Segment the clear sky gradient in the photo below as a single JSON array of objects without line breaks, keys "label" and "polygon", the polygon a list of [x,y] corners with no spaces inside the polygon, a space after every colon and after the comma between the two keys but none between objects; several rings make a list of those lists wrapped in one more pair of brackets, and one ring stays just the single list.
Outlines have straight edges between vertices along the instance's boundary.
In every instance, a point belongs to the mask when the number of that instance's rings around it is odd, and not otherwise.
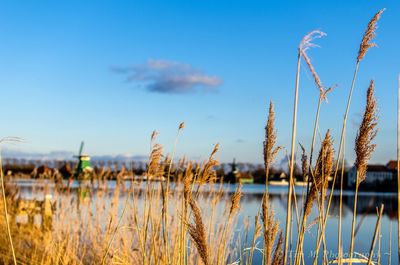
[{"label": "clear sky gradient", "polygon": [[[177,155],[197,159],[205,159],[216,142],[221,144],[219,158],[226,163],[235,157],[242,162],[261,162],[265,120],[269,101],[273,100],[276,106],[276,124],[278,132],[278,144],[289,148],[290,144],[297,46],[302,37],[314,28],[327,32],[327,37],[316,41],[322,47],[310,50],[309,54],[324,84],[328,86],[338,83],[338,88],[329,95],[329,103],[322,106],[320,128],[321,134],[331,128],[337,147],[347,97],[360,41],[370,18],[381,8],[387,8],[379,22],[376,41],[379,47],[369,50],[361,64],[349,117],[346,155],[349,162],[354,160],[354,140],[364,107],[366,90],[370,79],[374,79],[380,112],[379,133],[376,140],[378,146],[372,160],[381,164],[396,157],[396,121],[397,77],[400,70],[400,2],[394,1],[202,1],[9,1],[0,3],[0,80],[2,124],[1,136],[20,136],[25,139],[24,143],[6,147],[27,152],[48,152],[58,150],[77,151],[81,139],[86,142],[86,152],[93,155],[118,154],[147,155],[150,135],[154,129],[160,132],[159,140],[167,152],[171,151],[178,125],[183,120],[186,124],[178,145]],[[318,92],[303,62],[301,74],[298,126],[298,140],[306,146],[310,144]]]}]

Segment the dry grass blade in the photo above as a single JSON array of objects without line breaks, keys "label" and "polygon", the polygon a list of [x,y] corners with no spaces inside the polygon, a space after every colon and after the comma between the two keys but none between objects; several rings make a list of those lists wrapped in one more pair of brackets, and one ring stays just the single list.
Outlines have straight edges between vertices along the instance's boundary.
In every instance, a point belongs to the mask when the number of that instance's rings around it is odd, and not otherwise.
[{"label": "dry grass blade", "polygon": [[[242,193],[241,188],[242,186],[243,185],[239,184],[236,190],[231,199],[231,207],[229,212],[229,216],[231,216],[233,214],[235,210],[239,209],[239,205],[241,197],[242,197]],[[229,220],[229,217],[228,218]]]},{"label": "dry grass blade", "polygon": [[377,105],[376,100],[374,96],[374,82],[373,79],[370,83],[367,93],[367,102],[362,122],[356,137],[355,144],[356,159],[355,164],[358,174],[358,182],[361,183],[365,178],[367,167],[368,162],[376,146],[376,145],[371,143],[375,137],[377,133],[378,116],[377,115]]},{"label": "dry grass blade", "polygon": [[282,250],[283,244],[283,237],[282,230],[279,235],[279,236],[275,249],[274,254],[271,265],[282,265],[283,263],[283,248]]},{"label": "dry grass blade", "polygon": [[381,14],[385,11],[385,9],[381,9],[381,10],[377,12],[368,24],[366,31],[361,42],[357,58],[357,61],[360,62],[364,57],[369,48],[377,46],[375,45],[377,44],[371,42],[375,37],[376,36],[375,32],[377,28],[377,23],[380,18]]},{"label": "dry grass blade", "polygon": [[210,264],[209,257],[209,252],[206,237],[205,227],[204,226],[201,215],[201,212],[195,201],[193,199],[189,201],[193,214],[193,223],[188,224],[188,231],[197,249],[202,261],[203,261],[204,265],[208,265]]},{"label": "dry grass blade", "polygon": [[270,264],[272,259],[272,252],[275,239],[279,229],[279,223],[275,218],[275,214],[270,205],[269,198],[268,194],[265,194],[263,199],[262,210],[262,219],[264,227],[264,256],[265,264]]}]

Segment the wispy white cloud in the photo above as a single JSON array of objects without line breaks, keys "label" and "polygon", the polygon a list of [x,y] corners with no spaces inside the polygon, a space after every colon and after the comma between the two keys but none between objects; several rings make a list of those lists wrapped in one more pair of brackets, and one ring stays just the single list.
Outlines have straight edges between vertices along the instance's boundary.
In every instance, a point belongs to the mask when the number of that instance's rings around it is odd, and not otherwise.
[{"label": "wispy white cloud", "polygon": [[148,91],[152,92],[174,94],[191,92],[198,89],[213,89],[222,84],[222,79],[216,76],[207,75],[202,71],[188,64],[165,60],[148,60],[147,63],[125,67],[112,66],[112,71],[125,75],[127,82],[133,82],[143,84]]}]

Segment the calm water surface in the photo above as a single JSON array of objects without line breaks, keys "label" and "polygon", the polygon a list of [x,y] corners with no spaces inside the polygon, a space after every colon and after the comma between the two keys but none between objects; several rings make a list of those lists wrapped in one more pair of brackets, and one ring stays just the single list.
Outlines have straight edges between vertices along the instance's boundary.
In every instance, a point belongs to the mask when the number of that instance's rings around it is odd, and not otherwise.
[{"label": "calm water surface", "polygon": [[[381,255],[380,259],[382,264],[389,264],[390,251],[392,251],[391,260],[391,264],[398,264],[397,257],[397,197],[395,193],[383,193],[361,192],[358,200],[357,219],[355,245],[355,251],[368,257],[377,218],[377,212],[376,208],[383,202],[385,208],[382,223],[382,236],[380,242]],[[238,224],[235,230],[235,234],[243,236],[245,219],[249,217],[250,229],[250,234],[252,234],[254,227],[254,219],[259,209],[265,186],[256,184],[247,184],[242,187],[243,194]],[[335,191],[333,198],[330,216],[327,223],[326,236],[327,249],[329,250],[328,256],[331,261],[336,257],[337,251],[337,239],[339,208],[339,194]],[[354,192],[344,192],[343,201],[342,237],[344,254],[348,252],[350,240],[352,213],[354,198]],[[272,203],[276,216],[280,221],[280,229],[285,227],[287,201],[287,186],[270,186],[269,190]],[[18,180],[17,184],[20,188],[20,192],[21,196],[27,199],[43,199],[43,181],[29,180]],[[305,244],[305,254],[306,264],[311,264],[316,242],[317,225],[313,225],[306,235]],[[300,208],[302,203],[302,195],[305,190],[305,187],[296,187],[296,198]],[[224,184],[224,190],[229,194],[235,191],[237,185],[231,184]],[[254,264],[261,264],[261,254],[256,250],[254,260]],[[318,216],[315,208],[307,223],[309,223]],[[292,240],[292,244],[295,245],[296,233],[296,226],[294,224]],[[111,189],[115,188],[115,181],[109,181],[107,186]],[[74,181],[71,186],[73,189],[79,187],[79,183]],[[375,249],[375,256],[379,247],[377,242]],[[262,240],[257,244],[262,249]],[[293,224],[297,223],[293,214]],[[251,237],[249,238],[247,247],[250,245]],[[129,187],[129,181],[125,184]],[[49,182],[50,188],[53,184]],[[51,188],[49,192],[54,192]],[[376,261],[377,256],[373,257]]]}]

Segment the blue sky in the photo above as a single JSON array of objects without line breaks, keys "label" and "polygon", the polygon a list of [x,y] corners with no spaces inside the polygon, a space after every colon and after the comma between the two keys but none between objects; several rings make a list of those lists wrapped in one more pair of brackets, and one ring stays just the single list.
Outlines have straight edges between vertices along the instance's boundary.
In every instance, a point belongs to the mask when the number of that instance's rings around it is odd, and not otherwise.
[{"label": "blue sky", "polygon": [[[95,155],[116,154],[147,155],[149,148],[149,138],[153,130],[160,131],[159,140],[167,152],[171,151],[178,125],[183,120],[187,125],[179,141],[177,155],[198,159],[206,158],[216,142],[221,144],[219,158],[225,162],[234,159],[245,162],[261,162],[264,127],[269,99],[275,102],[279,144],[289,148],[290,144],[297,45],[302,37],[314,28],[327,32],[327,37],[316,42],[322,47],[311,50],[309,54],[324,85],[338,84],[338,88],[329,95],[329,103],[322,106],[320,129],[322,134],[329,128],[338,144],[344,109],[360,41],[370,18],[381,8],[387,8],[379,23],[376,41],[379,47],[370,50],[361,64],[349,118],[346,155],[350,162],[354,159],[354,139],[363,110],[368,82],[373,78],[376,83],[376,95],[380,109],[380,130],[376,141],[378,145],[372,161],[385,163],[396,156],[396,91],[400,57],[399,46],[400,4],[395,1],[358,1],[18,1],[0,2],[0,80],[2,124],[1,136],[18,136],[25,139],[24,143],[6,147],[27,152],[48,152],[57,150],[76,151],[82,139],[86,144],[86,152]],[[318,94],[311,76],[302,63],[298,126],[298,141],[309,147]],[[154,70],[154,64],[163,64],[167,70]]]}]

